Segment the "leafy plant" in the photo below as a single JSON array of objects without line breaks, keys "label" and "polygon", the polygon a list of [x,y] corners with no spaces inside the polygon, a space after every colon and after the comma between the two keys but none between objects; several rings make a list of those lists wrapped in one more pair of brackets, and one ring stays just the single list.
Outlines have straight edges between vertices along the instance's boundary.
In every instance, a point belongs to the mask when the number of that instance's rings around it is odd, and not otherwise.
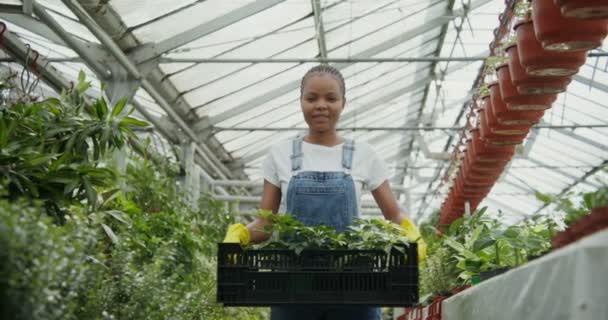
[{"label": "leafy plant", "polygon": [[[268,315],[264,308],[225,308],[215,302],[215,253],[226,226],[234,220],[232,213],[225,211],[223,203],[204,197],[195,210],[187,200],[184,191],[178,189],[177,177],[169,167],[157,167],[131,153],[124,179],[125,188],[118,188],[118,174],[108,159],[110,150],[125,149],[127,139],[135,139],[130,127],[144,124],[122,112],[125,104],[121,103],[110,109],[103,100],[88,103],[82,94],[90,84],[81,79],[72,92],[65,92],[61,100],[48,99],[35,103],[19,103],[0,110],[0,257],[3,262],[0,268],[0,318],[20,319],[262,319]],[[50,218],[44,211],[51,213],[55,219]]]},{"label": "leafy plant", "polygon": [[394,249],[404,253],[409,244],[408,239],[403,236],[401,228],[393,223],[377,219],[365,220],[358,219],[342,233],[338,234],[331,227],[322,225],[316,226],[307,226],[297,220],[290,214],[274,214],[268,211],[261,211],[260,216],[271,221],[272,225],[267,227],[265,231],[270,234],[270,238],[266,243],[256,246],[255,249],[266,248],[276,248],[293,250],[298,254],[307,249],[342,249],[365,250],[383,250],[388,254]]},{"label": "leafy plant", "polygon": [[481,97],[485,96],[490,94],[489,87],[488,83],[483,83],[478,89],[478,95]]},{"label": "leafy plant", "polygon": [[[568,192],[560,196],[554,196],[537,192],[536,193],[536,198],[547,205],[554,205],[556,211],[565,213],[564,223],[568,226],[573,224],[589,213],[592,209],[608,206],[608,186],[602,186],[594,191],[590,192],[580,193]],[[577,197],[578,198],[583,200],[576,202]]]},{"label": "leafy plant", "polygon": [[44,200],[47,211],[59,218],[62,216],[62,208],[74,203],[85,201],[93,207],[97,199],[96,187],[108,187],[114,179],[114,172],[101,160],[107,151],[121,148],[125,145],[127,137],[135,137],[132,128],[149,125],[130,116],[131,112],[123,112],[128,100],[124,99],[110,109],[103,98],[87,103],[82,95],[89,85],[82,72],[75,90],[62,93],[61,99],[51,98],[32,103],[20,102],[0,111],[0,176],[8,180],[8,197],[12,199],[23,196]]},{"label": "leafy plant", "polygon": [[515,15],[520,18],[528,18],[531,13],[531,6],[529,2],[525,1],[520,1],[516,4],[515,11]]},{"label": "leafy plant", "polygon": [[421,294],[421,301],[427,300],[428,297],[437,296],[448,295],[451,290],[459,286],[458,275],[459,273],[455,266],[456,262],[450,249],[446,247],[439,247],[425,260],[421,266],[420,278]]}]

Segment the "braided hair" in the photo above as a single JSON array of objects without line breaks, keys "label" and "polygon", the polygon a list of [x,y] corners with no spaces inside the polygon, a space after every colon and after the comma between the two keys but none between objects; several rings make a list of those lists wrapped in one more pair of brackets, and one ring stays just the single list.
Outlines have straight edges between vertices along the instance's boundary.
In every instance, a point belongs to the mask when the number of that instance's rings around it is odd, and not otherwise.
[{"label": "braided hair", "polygon": [[325,64],[321,64],[313,67],[306,72],[301,81],[300,92],[302,97],[305,82],[311,77],[315,75],[323,74],[327,74],[335,78],[339,85],[343,100],[345,97],[345,82],[343,76],[339,70],[334,67]]}]

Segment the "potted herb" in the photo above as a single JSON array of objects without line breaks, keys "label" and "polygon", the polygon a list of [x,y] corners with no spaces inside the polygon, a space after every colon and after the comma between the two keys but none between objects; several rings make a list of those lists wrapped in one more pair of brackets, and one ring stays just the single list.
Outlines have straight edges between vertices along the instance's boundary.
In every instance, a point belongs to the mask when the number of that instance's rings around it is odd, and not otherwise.
[{"label": "potted herb", "polygon": [[560,10],[563,16],[568,18],[587,19],[603,19],[608,18],[608,4],[603,0],[555,0],[555,4],[560,7]]},{"label": "potted herb", "polygon": [[562,16],[560,7],[554,3],[554,0],[532,0],[532,13],[536,37],[541,43],[544,49],[555,51],[587,51],[601,46],[603,40],[608,33],[608,24],[605,19],[591,20],[582,20],[569,18]]}]

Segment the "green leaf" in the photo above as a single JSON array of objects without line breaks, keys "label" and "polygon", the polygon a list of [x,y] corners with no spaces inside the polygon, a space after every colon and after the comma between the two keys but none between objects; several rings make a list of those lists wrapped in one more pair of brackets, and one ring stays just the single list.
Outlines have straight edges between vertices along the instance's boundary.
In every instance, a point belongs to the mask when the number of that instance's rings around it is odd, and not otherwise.
[{"label": "green leaf", "polygon": [[115,106],[112,111],[112,116],[116,116],[120,114],[126,105],[128,101],[128,98],[126,97],[124,98],[122,98]]},{"label": "green leaf", "polygon": [[496,240],[490,237],[485,237],[477,240],[473,245],[473,251],[476,252],[477,252],[486,248],[492,245],[493,245]]},{"label": "green leaf", "polygon": [[126,117],[121,120],[121,124],[127,125],[140,127],[144,127],[149,126],[149,123],[145,121],[141,120],[131,117]]},{"label": "green leaf", "polygon": [[93,206],[96,202],[97,194],[92,185],[88,177],[84,176],[82,179],[86,192],[89,203],[89,205]]},{"label": "green leaf", "polygon": [[101,225],[105,233],[111,241],[111,242],[116,244],[119,240],[117,236],[115,234],[110,227],[105,224],[102,223]]},{"label": "green leaf", "polygon": [[28,165],[33,167],[48,163],[56,156],[51,154],[52,155],[39,155],[29,160]]},{"label": "green leaf", "polygon": [[546,204],[549,203],[551,203],[553,200],[551,196],[547,194],[544,194],[538,191],[536,191],[535,194],[536,198],[540,201]]}]

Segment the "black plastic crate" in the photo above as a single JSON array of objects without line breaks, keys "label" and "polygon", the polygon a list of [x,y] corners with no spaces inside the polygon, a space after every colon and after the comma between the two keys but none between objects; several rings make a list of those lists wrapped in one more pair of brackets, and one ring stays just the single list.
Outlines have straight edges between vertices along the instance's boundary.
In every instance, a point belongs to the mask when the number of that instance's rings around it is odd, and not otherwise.
[{"label": "black plastic crate", "polygon": [[383,306],[410,306],[418,302],[419,291],[417,245],[412,243],[405,253],[394,251],[389,255],[380,250],[306,250],[297,256],[294,251],[268,249],[243,251],[239,244],[220,243],[218,252],[217,291],[217,300],[227,306],[265,306],[293,304],[354,305]]}]

